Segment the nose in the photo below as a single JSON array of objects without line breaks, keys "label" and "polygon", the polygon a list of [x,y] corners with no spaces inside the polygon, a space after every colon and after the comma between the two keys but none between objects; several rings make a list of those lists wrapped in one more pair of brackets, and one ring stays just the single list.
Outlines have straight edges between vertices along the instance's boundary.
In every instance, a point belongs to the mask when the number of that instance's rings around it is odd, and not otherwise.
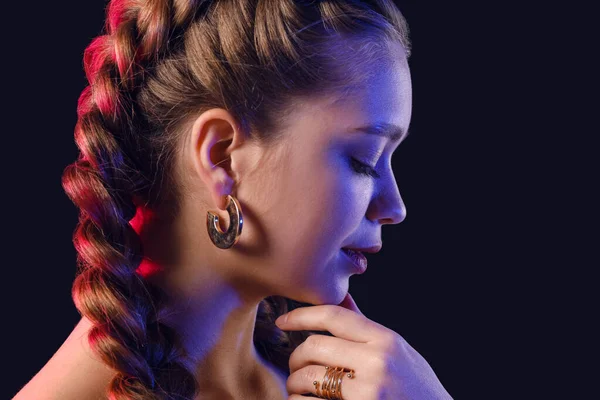
[{"label": "nose", "polygon": [[399,192],[397,185],[392,185],[393,189],[382,192],[376,197],[371,205],[371,211],[373,214],[370,219],[374,221],[379,220],[381,224],[399,224],[406,218],[407,212],[406,206]]},{"label": "nose", "polygon": [[381,224],[398,224],[402,222],[406,217],[406,208],[405,204],[399,196],[399,202],[392,203],[386,210],[385,217],[380,218]]}]

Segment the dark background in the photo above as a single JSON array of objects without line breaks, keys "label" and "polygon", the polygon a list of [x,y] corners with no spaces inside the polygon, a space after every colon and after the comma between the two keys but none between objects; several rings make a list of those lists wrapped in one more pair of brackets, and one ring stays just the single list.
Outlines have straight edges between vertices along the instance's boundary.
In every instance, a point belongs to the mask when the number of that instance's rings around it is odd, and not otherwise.
[{"label": "dark background", "polygon": [[[540,390],[551,388],[552,398],[578,398],[572,394],[584,382],[585,369],[573,360],[560,362],[558,358],[575,352],[579,340],[570,341],[557,332],[560,328],[579,333],[578,322],[595,318],[581,307],[597,293],[584,287],[587,281],[575,269],[599,267],[598,258],[584,255],[585,248],[597,245],[597,230],[583,209],[598,180],[583,178],[584,171],[595,170],[592,156],[578,134],[598,135],[597,125],[576,125],[579,119],[567,115],[567,111],[580,97],[579,71],[565,71],[562,62],[577,63],[576,41],[566,37],[566,30],[586,27],[570,17],[572,10],[504,2],[453,2],[397,1],[411,28],[413,55],[409,61],[413,83],[413,110],[410,135],[394,155],[394,170],[408,213],[403,224],[383,227],[384,247],[380,254],[369,257],[369,271],[351,279],[351,291],[360,308],[370,318],[400,333],[429,363],[454,399],[541,398]],[[3,332],[9,375],[4,382],[2,399],[11,397],[37,373],[61,345],[80,318],[69,295],[75,271],[75,253],[71,240],[78,213],[61,188],[61,172],[79,155],[73,140],[78,95],[86,85],[82,64],[83,50],[102,29],[105,1],[24,3],[21,10],[5,9],[3,64],[4,107],[3,157],[4,263],[5,279]],[[560,387],[566,385],[566,372],[578,371],[579,382],[569,386],[567,397],[558,397]],[[582,116],[588,109],[582,105],[576,112]],[[575,298],[575,307],[566,303]]]}]

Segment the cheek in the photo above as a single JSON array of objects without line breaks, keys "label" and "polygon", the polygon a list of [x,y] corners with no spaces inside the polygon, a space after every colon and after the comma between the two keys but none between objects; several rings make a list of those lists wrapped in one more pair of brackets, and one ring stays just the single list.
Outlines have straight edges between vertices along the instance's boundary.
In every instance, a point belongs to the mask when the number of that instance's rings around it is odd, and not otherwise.
[{"label": "cheek", "polygon": [[349,160],[342,159],[335,168],[337,172],[335,181],[331,184],[330,189],[335,199],[336,206],[343,215],[348,224],[353,225],[357,224],[364,216],[374,190],[374,178],[361,175],[353,171]]},{"label": "cheek", "polygon": [[372,179],[354,174],[348,160],[344,160],[342,154],[336,153],[327,158],[306,160],[299,162],[290,159],[289,168],[281,170],[270,186],[268,195],[264,195],[264,201],[260,207],[265,216],[268,245],[273,249],[277,249],[278,257],[283,262],[285,257],[290,257],[294,260],[303,260],[302,265],[318,265],[334,255],[339,249],[356,231],[365,213],[372,187]]},{"label": "cheek", "polygon": [[328,167],[324,167],[310,185],[305,186],[299,186],[296,195],[300,201],[290,223],[293,230],[299,242],[304,243],[296,249],[305,253],[309,253],[310,249],[321,259],[337,252],[349,239],[355,237],[360,224],[365,215],[373,188],[371,179],[358,176],[351,171],[351,167],[339,161]]},{"label": "cheek", "polygon": [[306,167],[306,172],[295,171],[289,179],[285,179],[281,186],[281,191],[277,194],[278,202],[273,209],[277,209],[279,224],[276,228],[279,234],[275,239],[278,243],[277,249],[281,249],[283,255],[287,254],[295,259],[309,260],[315,258],[321,258],[327,252],[327,248],[339,241],[339,230],[344,221],[343,212],[337,204],[340,196],[339,187],[332,172],[322,168],[315,172],[310,168]]}]

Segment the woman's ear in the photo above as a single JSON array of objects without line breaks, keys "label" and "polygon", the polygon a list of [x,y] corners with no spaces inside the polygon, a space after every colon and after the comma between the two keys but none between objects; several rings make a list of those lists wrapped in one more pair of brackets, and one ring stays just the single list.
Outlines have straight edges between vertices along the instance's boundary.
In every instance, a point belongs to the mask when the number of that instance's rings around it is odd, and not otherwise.
[{"label": "woman's ear", "polygon": [[236,129],[235,121],[229,112],[223,109],[215,108],[202,113],[194,122],[190,136],[189,150],[187,155],[195,172],[194,178],[199,178],[211,196],[214,205],[221,209],[226,209],[226,195],[230,194],[235,182],[230,169],[230,155],[235,137],[240,134]]}]

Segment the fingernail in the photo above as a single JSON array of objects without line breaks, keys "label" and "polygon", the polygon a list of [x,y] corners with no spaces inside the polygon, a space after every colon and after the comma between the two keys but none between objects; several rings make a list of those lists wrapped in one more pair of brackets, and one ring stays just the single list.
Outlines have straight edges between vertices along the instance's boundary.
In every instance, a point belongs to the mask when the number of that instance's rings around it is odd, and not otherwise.
[{"label": "fingernail", "polygon": [[288,316],[288,314],[284,314],[282,315],[276,319],[275,324],[279,326],[284,325],[286,323]]}]

